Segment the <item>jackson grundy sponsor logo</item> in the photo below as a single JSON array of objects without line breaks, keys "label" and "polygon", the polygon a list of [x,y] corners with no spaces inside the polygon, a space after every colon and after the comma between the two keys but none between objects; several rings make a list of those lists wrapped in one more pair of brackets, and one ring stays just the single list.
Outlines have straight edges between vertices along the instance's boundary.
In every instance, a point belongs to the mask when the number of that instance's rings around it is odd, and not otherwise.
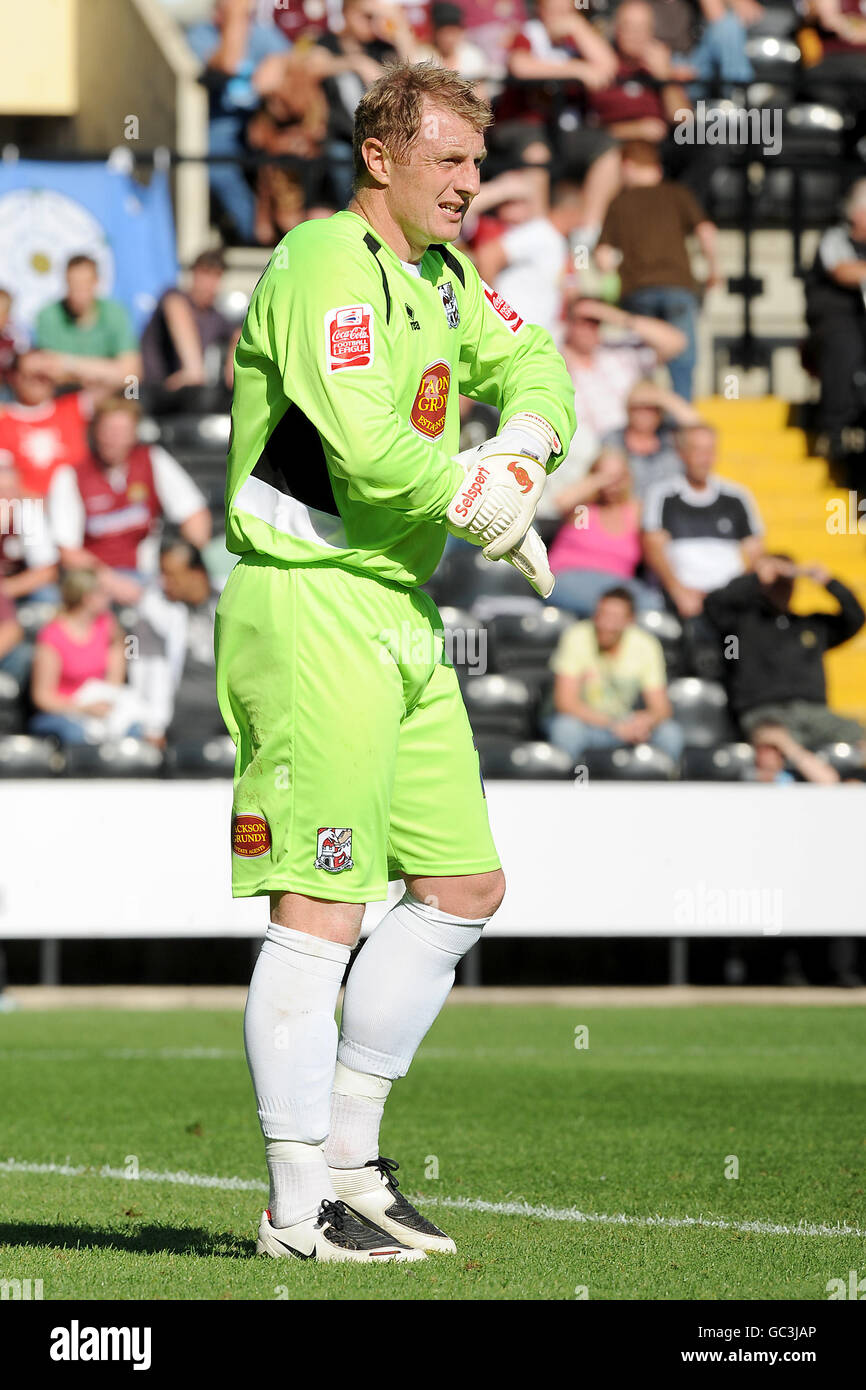
[{"label": "jackson grundy sponsor logo", "polygon": [[426,438],[436,439],[444,432],[451,379],[450,365],[440,360],[430,364],[424,371],[410,413],[410,421],[416,432]]},{"label": "jackson grundy sponsor logo", "polygon": [[265,855],[271,849],[271,836],[268,822],[259,814],[245,813],[234,816],[232,822],[232,852],[239,857],[259,857]]}]

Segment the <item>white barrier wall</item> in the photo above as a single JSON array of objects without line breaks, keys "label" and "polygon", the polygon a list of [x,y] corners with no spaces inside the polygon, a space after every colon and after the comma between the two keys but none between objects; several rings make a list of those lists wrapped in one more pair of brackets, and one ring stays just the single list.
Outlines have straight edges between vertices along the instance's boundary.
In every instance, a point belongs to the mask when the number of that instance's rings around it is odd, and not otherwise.
[{"label": "white barrier wall", "polygon": [[[522,782],[487,782],[491,823],[508,881],[507,899],[485,932],[487,936],[657,935],[702,936],[866,934],[866,891],[863,886],[864,799],[860,787]],[[27,781],[0,781],[0,937],[253,936],[263,934],[268,917],[266,899],[233,901],[230,894],[229,834],[232,787],[228,781]],[[388,906],[383,903],[368,907],[365,926],[375,925]],[[403,888],[392,884],[391,901]]]}]

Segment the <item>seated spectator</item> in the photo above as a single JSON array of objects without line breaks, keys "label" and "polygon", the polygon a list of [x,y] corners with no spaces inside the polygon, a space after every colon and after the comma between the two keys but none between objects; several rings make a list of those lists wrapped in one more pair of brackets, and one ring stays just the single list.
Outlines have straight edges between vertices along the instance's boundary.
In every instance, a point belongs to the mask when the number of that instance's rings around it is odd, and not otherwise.
[{"label": "seated spectator", "polygon": [[[600,439],[627,424],[627,397],[637,382],[684,350],[687,340],[683,331],[659,319],[633,314],[601,301],[579,298],[567,310],[565,335],[562,352],[575,387],[575,406],[581,426],[587,425]],[[612,341],[601,341],[601,325],[619,330],[622,336]]]},{"label": "seated spectator", "polygon": [[486,241],[474,255],[480,275],[528,322],[541,325],[557,339],[562,336],[562,305],[571,261],[570,239],[581,224],[583,216],[583,201],[580,186],[560,180],[553,188],[548,208],[541,214],[510,228],[500,237]]},{"label": "seated spectator", "polygon": [[145,731],[151,740],[163,746],[166,741],[201,740],[225,735],[225,728],[216,699],[214,641],[214,621],[219,592],[212,584],[200,552],[179,536],[164,539],[160,549],[160,583],[149,586],[138,608],[138,620],[132,634],[137,640],[137,659],[131,666],[131,681],[146,708]]},{"label": "seated spectator", "polygon": [[65,568],[105,570],[102,577],[113,598],[123,602],[133,601],[150,568],[144,544],[155,535],[162,518],[179,527],[185,538],[201,548],[211,535],[211,518],[205,498],[191,478],[162,446],[138,443],[139,408],[136,402],[112,397],[97,406],[91,430],[92,448],[77,470],[63,469],[56,474],[49,497],[49,514]]},{"label": "seated spectator", "polygon": [[864,81],[864,64],[866,60],[866,20],[860,0],[804,0],[806,25],[798,34],[804,66],[802,86],[808,100],[842,108],[846,112],[859,116],[866,108],[866,85]]},{"label": "seated spectator", "polygon": [[150,406],[156,410],[165,400],[165,393],[182,393],[176,398],[178,408],[195,410],[201,407],[202,388],[216,388],[217,397],[225,395],[227,404],[233,381],[233,352],[241,331],[215,306],[225,268],[225,260],[221,250],[208,250],[196,257],[191,268],[189,289],[172,288],[162,293],[151,318],[143,331],[141,346],[145,386],[159,390],[160,399]]},{"label": "seated spectator", "polygon": [[644,0],[623,0],[615,12],[613,46],[616,62],[615,72],[605,85],[591,89],[587,99],[589,110],[596,123],[618,140],[642,140],[659,144],[665,140],[678,119],[691,109],[686,91],[673,77],[670,50],[655,37],[653,8]]},{"label": "seated spectator", "polygon": [[[827,707],[824,653],[854,637],[866,620],[863,609],[851,591],[821,566],[795,565],[789,556],[775,555],[757,558],[754,573],[740,576],[705,597],[705,615],[725,641],[737,638],[737,659],[728,662],[729,701],[747,737],[763,724],[782,725],[799,744],[812,751],[836,741],[864,746],[866,732],[858,721],[837,714]],[[789,608],[796,576],[805,575],[826,588],[839,604],[839,613],[817,612],[801,616]]]},{"label": "seated spectator", "polygon": [[16,329],[12,321],[11,314],[13,296],[6,288],[0,288],[0,386],[4,394],[1,398],[6,399],[5,391],[8,375],[18,354],[24,350],[25,344],[23,337]]},{"label": "seated spectator", "polygon": [[866,394],[861,383],[866,373],[866,179],[858,179],[850,189],[845,202],[845,221],[825,231],[819,241],[813,265],[806,278],[806,315],[810,338],[809,344],[820,379],[821,390],[817,424],[823,435],[819,450],[832,460],[846,459],[846,430],[861,423],[866,415]]},{"label": "seated spectator", "polygon": [[550,547],[549,562],[557,581],[549,602],[583,617],[593,614],[600,597],[615,584],[630,593],[635,609],[661,608],[663,600],[660,590],[653,590],[635,577],[641,557],[640,507],[632,496],[628,467],[622,455],[610,449],[604,449],[585,477],[557,499],[560,514],[567,517]]},{"label": "seated spectator", "polygon": [[677,328],[685,337],[685,347],[669,361],[673,389],[686,400],[691,400],[696,353],[696,329],[698,309],[697,286],[691,268],[686,241],[687,234],[694,232],[708,263],[707,289],[719,283],[716,247],[717,232],[692,193],[684,186],[665,179],[657,151],[645,141],[636,141],[624,147],[622,165],[624,187],[610,203],[595,258],[603,271],[617,266],[621,283],[621,305],[630,312],[660,319]]},{"label": "seated spectator", "polygon": [[650,0],[653,9],[655,38],[666,44],[672,55],[672,73],[678,81],[689,81],[689,94],[698,97],[713,96],[730,86],[748,84],[754,80],[754,71],[746,53],[747,29],[761,18],[764,8],[755,0]]},{"label": "seated spectator", "polygon": [[[211,155],[241,158],[246,154],[245,131],[248,118],[259,107],[263,94],[282,77],[282,69],[266,60],[283,56],[291,50],[290,42],[273,22],[266,24],[255,22],[255,0],[216,0],[212,20],[190,26],[186,31],[187,40],[203,67],[200,80],[207,89],[209,100],[209,151]],[[252,188],[240,164],[226,162],[209,165],[210,185],[224,213],[231,220],[231,232],[242,244],[253,245],[255,204]]]},{"label": "seated spectator", "polygon": [[99,577],[91,569],[66,572],[61,582],[62,609],[59,615],[38,633],[31,677],[31,699],[36,712],[28,723],[31,734],[56,736],[63,744],[97,743],[140,731],[141,706],[135,693],[125,686],[126,668],[123,633],[109,609],[109,596]]},{"label": "seated spectator", "polygon": [[53,376],[40,365],[43,353],[26,351],[14,357],[8,376],[14,400],[0,407],[0,458],[16,471],[21,488],[31,496],[46,497],[57,469],[65,465],[75,467],[87,451],[87,429],[93,408],[92,398],[87,391],[67,392],[56,396]]},{"label": "seated spectator", "polygon": [[463,8],[449,0],[433,0],[430,10],[430,19],[432,34],[432,48],[424,53],[424,57],[456,72],[465,80],[474,83],[479,94],[489,99],[491,92],[484,79],[492,75],[490,61],[484,51],[467,37]]},{"label": "seated spectator", "polygon": [[536,125],[541,135],[555,124],[557,110],[568,112],[567,128],[560,122],[556,132],[558,147],[570,178],[584,178],[584,223],[578,240],[591,247],[595,244],[608,204],[620,185],[619,152],[615,140],[605,132],[585,125],[585,92],[605,86],[615,75],[618,60],[609,44],[584,15],[576,11],[572,0],[537,0],[536,16],[525,23],[513,39],[507,57],[509,75],[521,85],[509,84],[495,105],[496,122],[491,132],[491,147],[496,151],[513,151],[514,142],[523,143],[528,126]]},{"label": "seated spectator", "polygon": [[[249,119],[246,130],[247,143],[251,149],[275,156],[275,162],[265,164],[256,170],[255,240],[260,244],[273,245],[306,217],[309,209],[321,206],[322,186],[328,174],[323,157],[328,117],[327,102],[318,77],[299,50],[284,60],[281,80],[264,96],[262,108]],[[286,167],[286,156],[292,157],[292,167]]]},{"label": "seated spectator", "polygon": [[21,686],[27,683],[32,657],[32,651],[29,644],[24,640],[24,633],[18,620],[14,603],[0,589],[0,671],[15,678]]},{"label": "seated spectator", "polygon": [[679,431],[678,444],[684,470],[683,476],[653,485],[646,495],[643,519],[645,561],[660,581],[673,606],[683,619],[694,619],[702,613],[705,595],[740,575],[754,564],[763,547],[763,526],[754,501],[746,489],[715,474],[716,436],[713,427],[702,423]]},{"label": "seated spectator", "polygon": [[386,64],[401,61],[415,61],[421,53],[400,4],[387,5],[381,0],[344,0],[342,31],[322,35],[306,56],[313,72],[322,80],[328,108],[328,121],[326,150],[335,199],[339,207],[345,207],[352,195],[353,179],[352,139],[355,109],[365,91],[384,71]]},{"label": "seated spectator", "polygon": [[556,675],[553,696],[554,712],[542,720],[549,741],[565,750],[578,762],[586,750],[648,743],[662,750],[678,763],[683,747],[683,733],[673,717],[667,692],[664,656],[658,639],[635,625],[632,597],[626,588],[614,587],[599,598],[592,620],[579,622],[564,632],[550,664]]},{"label": "seated spectator", "polygon": [[754,767],[747,775],[745,780],[762,783],[789,784],[796,781],[792,767],[802,781],[826,785],[837,784],[841,780],[835,768],[797,742],[784,726],[769,724],[758,725],[754,730],[751,739],[755,757]]},{"label": "seated spectator", "polygon": [[666,416],[680,428],[699,423],[699,416],[692,406],[674,393],[649,381],[641,381],[633,388],[628,397],[626,426],[605,436],[604,445],[622,453],[627,461],[636,498],[642,503],[650,486],[683,475],[683,463],[676,445],[674,433],[665,421]]},{"label": "seated spectator", "polygon": [[137,341],[126,309],[119,301],[98,297],[98,269],[95,261],[88,255],[75,255],[68,260],[66,270],[67,293],[63,300],[45,305],[36,317],[35,346],[40,350],[31,357],[32,364],[50,375],[56,385],[77,385],[102,394],[123,388],[130,377],[141,377],[141,365]]},{"label": "seated spectator", "polygon": [[26,495],[22,490],[17,473],[8,460],[8,455],[0,454],[0,593],[10,600],[55,600],[59,554],[48,524],[43,499]]}]

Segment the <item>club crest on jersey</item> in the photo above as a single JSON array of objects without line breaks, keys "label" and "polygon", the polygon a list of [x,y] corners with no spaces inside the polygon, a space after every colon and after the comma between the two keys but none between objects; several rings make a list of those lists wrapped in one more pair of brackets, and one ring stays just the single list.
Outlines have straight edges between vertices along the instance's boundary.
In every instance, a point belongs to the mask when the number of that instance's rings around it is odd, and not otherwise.
[{"label": "club crest on jersey", "polygon": [[458,304],[451,280],[437,287],[441,298],[449,328],[459,327],[460,317]]},{"label": "club crest on jersey", "polygon": [[329,374],[348,368],[365,368],[370,366],[374,359],[374,336],[373,307],[369,304],[342,307],[328,311],[324,318],[326,359]]},{"label": "club crest on jersey", "polygon": [[258,814],[246,813],[233,816],[232,824],[232,851],[237,857],[246,858],[261,857],[271,850],[271,835],[268,823],[264,817]]},{"label": "club crest on jersey", "polygon": [[410,422],[417,433],[428,439],[438,439],[444,431],[451,378],[451,368],[444,360],[439,360],[425,368],[410,413]]},{"label": "club crest on jersey", "polygon": [[315,862],[315,868],[337,873],[352,869],[355,864],[351,856],[352,846],[352,828],[323,827],[317,830],[317,856]]},{"label": "club crest on jersey", "polygon": [[482,280],[483,291],[488,302],[494,311],[503,321],[511,332],[515,334],[523,327],[524,321],[513,307],[494,289]]}]

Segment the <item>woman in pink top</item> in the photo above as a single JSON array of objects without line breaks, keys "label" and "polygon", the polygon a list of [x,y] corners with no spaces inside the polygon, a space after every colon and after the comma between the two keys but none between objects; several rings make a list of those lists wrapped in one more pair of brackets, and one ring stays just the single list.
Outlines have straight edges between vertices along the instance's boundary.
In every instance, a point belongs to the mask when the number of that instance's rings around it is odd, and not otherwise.
[{"label": "woman in pink top", "polygon": [[91,570],[71,570],[65,576],[61,585],[62,609],[38,634],[31,678],[31,698],[36,711],[30,722],[30,733],[54,735],[68,745],[88,742],[85,720],[103,718],[111,712],[109,700],[88,700],[77,695],[89,681],[98,680],[120,688],[124,685],[126,672],[121,629],[108,608],[109,600],[96,573]]},{"label": "woman in pink top", "polygon": [[604,449],[586,476],[558,498],[566,519],[554,539],[548,556],[556,581],[549,603],[588,618],[593,613],[599,598],[610,588],[622,585],[630,590],[638,611],[663,607],[663,595],[635,577],[641,558],[640,507],[632,495],[629,469],[625,457],[617,451]]}]

